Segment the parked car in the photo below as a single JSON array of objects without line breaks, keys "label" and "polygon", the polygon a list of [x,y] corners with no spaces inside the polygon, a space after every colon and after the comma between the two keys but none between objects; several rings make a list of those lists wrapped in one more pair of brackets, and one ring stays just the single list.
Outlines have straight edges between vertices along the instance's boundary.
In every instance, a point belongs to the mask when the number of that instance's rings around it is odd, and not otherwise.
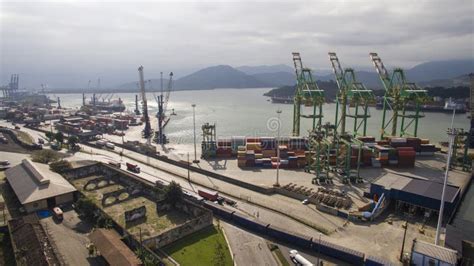
[{"label": "parked car", "polygon": [[305,205],[309,204],[309,200],[308,199],[304,199],[302,202],[303,205]]},{"label": "parked car", "polygon": [[44,140],[42,138],[38,138],[38,143],[40,144],[44,144]]},{"label": "parked car", "polygon": [[108,164],[117,168],[121,168],[121,164],[120,162],[112,161],[108,161]]},{"label": "parked car", "polygon": [[106,148],[114,150],[112,149],[115,149],[115,145],[113,143],[109,142],[108,142],[105,144]]},{"label": "parked car", "polygon": [[18,130],[22,129],[18,126],[13,127],[17,130]]},{"label": "parked car", "polygon": [[63,210],[62,212],[61,208],[57,207],[54,207],[53,210],[53,215],[55,219],[56,217],[56,219],[61,221],[62,219],[63,221]]}]

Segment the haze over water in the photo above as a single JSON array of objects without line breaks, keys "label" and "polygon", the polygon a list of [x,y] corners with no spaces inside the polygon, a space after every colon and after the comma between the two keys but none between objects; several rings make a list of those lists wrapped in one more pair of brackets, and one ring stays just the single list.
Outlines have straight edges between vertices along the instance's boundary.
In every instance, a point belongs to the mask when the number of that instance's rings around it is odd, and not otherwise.
[{"label": "haze over water", "polygon": [[[281,108],[281,136],[289,136],[292,130],[293,104],[275,104],[268,102],[269,98],[262,95],[271,89],[217,89],[219,90],[172,91],[168,107],[169,114],[173,108],[177,115],[172,117],[165,131],[172,143],[186,144],[193,142],[193,121],[191,104],[196,103],[196,123],[197,141],[201,142],[201,125],[207,122],[216,124],[217,137],[244,136],[276,136],[277,132],[268,124],[277,118],[276,110]],[[447,140],[446,130],[450,127],[452,115],[451,113],[431,113],[427,112],[420,122],[418,136],[422,138],[428,138],[434,143]],[[368,134],[379,138],[382,115],[382,111],[371,106],[368,127]],[[82,103],[82,94],[50,94],[51,99],[55,96],[61,98],[61,102],[64,107],[80,107]],[[122,98],[129,111],[133,111],[135,107],[135,93],[116,93],[112,99]],[[156,125],[157,104],[152,93],[148,93],[147,98],[152,125]],[[323,109],[324,117],[322,121],[334,123],[336,104],[324,104]],[[460,114],[455,116],[454,127],[468,129],[469,121],[466,114]],[[306,135],[311,126],[311,120],[302,118],[301,135]],[[353,125],[350,118],[346,127],[348,131],[352,131]],[[303,112],[309,115],[311,108],[303,108]],[[88,102],[92,95],[85,95]]]}]

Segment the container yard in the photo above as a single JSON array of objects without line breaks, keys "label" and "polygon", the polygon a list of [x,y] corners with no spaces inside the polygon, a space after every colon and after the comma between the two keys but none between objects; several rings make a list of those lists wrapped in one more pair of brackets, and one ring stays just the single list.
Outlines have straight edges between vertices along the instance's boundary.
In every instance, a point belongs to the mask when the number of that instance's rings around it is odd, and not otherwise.
[{"label": "container yard", "polygon": [[303,3],[284,1],[147,2],[134,4],[93,0],[73,3],[2,1],[0,80],[0,212],[0,265],[203,265],[235,266],[258,265],[355,265],[474,266],[474,34],[473,1],[307,1]]},{"label": "container yard", "polygon": [[[164,135],[165,128],[174,123],[163,108],[169,97],[160,95],[157,99],[160,112],[155,118],[148,116],[148,107],[144,102],[140,110],[137,96],[135,102],[135,112],[116,112],[109,108],[91,108],[92,104],[85,104],[79,109],[69,109],[64,106],[51,107],[17,106],[4,109],[6,116],[13,122],[44,133],[62,133],[68,136],[77,136],[83,147],[92,147],[119,154],[121,163],[113,161],[119,167],[123,163],[125,169],[132,174],[143,174],[139,163],[121,161],[134,153],[145,155],[147,164],[151,158],[170,164],[171,173],[182,167],[188,171],[188,177],[196,172],[257,193],[269,198],[284,197],[293,203],[307,205],[326,219],[337,219],[342,224],[337,227],[325,221],[319,225],[322,231],[336,230],[348,222],[370,224],[408,217],[413,221],[422,225],[425,238],[433,238],[436,220],[438,216],[446,162],[446,147],[418,134],[418,126],[424,122],[423,117],[411,104],[424,101],[426,96],[423,90],[405,80],[401,81],[404,95],[413,95],[407,98],[393,98],[394,90],[400,90],[386,83],[385,98],[388,104],[384,108],[380,136],[370,136],[366,130],[371,118],[368,108],[373,104],[373,92],[357,81],[354,71],[349,70],[352,80],[345,80],[348,74],[344,72],[335,53],[329,53],[339,89],[335,117],[326,117],[324,89],[318,87],[314,80],[306,77],[312,71],[304,67],[299,53],[293,53],[297,77],[292,126],[290,135],[280,135],[281,120],[277,121],[277,128],[270,128],[268,133],[251,135],[220,136],[218,123],[203,123],[197,133],[193,116],[194,151],[190,144],[179,146],[169,134]],[[452,145],[453,152],[447,184],[443,216],[445,220],[454,215],[471,180],[471,135],[461,129],[456,129]],[[247,192],[229,191],[214,184],[206,189],[198,189],[195,198],[235,206],[237,202],[227,196],[250,201]],[[370,55],[383,83],[390,78],[379,57],[375,53]],[[303,132],[300,126],[304,123],[311,124],[310,130]],[[146,102],[145,85],[138,91]],[[60,151],[63,146],[55,142],[50,147]],[[144,83],[143,68],[139,68],[140,78]],[[301,213],[294,216],[301,220],[305,215]],[[397,110],[389,108],[397,105]]]}]

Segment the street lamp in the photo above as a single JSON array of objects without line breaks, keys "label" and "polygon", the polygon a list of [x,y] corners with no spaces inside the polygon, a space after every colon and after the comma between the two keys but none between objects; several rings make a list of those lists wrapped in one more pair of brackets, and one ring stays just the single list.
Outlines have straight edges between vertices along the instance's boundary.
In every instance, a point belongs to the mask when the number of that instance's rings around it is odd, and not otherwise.
[{"label": "street lamp", "polygon": [[197,160],[196,143],[196,132],[195,115],[195,110],[196,104],[192,104],[193,110],[193,127],[194,143],[194,158],[193,163],[198,163],[201,161]]},{"label": "street lamp", "polygon": [[280,186],[279,181],[279,177],[280,159],[280,149],[279,145],[280,133],[280,123],[281,125],[280,115],[282,112],[282,110],[278,109],[276,112],[278,117],[277,130],[277,165],[276,178],[276,182],[274,185],[275,187],[279,187]]},{"label": "street lamp", "polygon": [[436,231],[435,238],[435,245],[439,245],[440,235],[441,233],[442,221],[444,213],[444,208],[445,194],[447,183],[449,171],[451,163],[451,159],[453,150],[453,146],[457,132],[457,131],[453,126],[456,108],[453,109],[453,114],[451,123],[451,127],[448,131],[448,140],[449,138],[448,152],[446,168],[445,172],[442,192],[441,196],[441,200],[439,213]]},{"label": "street lamp", "polygon": [[318,249],[318,255],[317,262],[317,266],[320,266],[320,259],[321,251],[320,253],[321,245],[321,239],[322,233],[319,233]]}]

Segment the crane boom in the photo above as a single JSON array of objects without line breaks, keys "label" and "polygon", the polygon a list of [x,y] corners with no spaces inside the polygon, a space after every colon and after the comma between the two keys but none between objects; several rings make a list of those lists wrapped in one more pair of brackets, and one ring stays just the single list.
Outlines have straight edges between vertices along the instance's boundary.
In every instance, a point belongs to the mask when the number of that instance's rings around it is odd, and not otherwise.
[{"label": "crane boom", "polygon": [[145,127],[143,131],[143,137],[148,139],[151,135],[152,131],[151,130],[150,120],[148,115],[147,104],[146,94],[145,90],[145,86],[143,70],[143,66],[138,67],[139,75],[139,82],[140,90],[142,98],[143,106],[143,112]]},{"label": "crane boom", "polygon": [[[362,135],[366,135],[367,125],[367,120],[370,116],[368,112],[368,104],[373,101],[375,98],[372,90],[368,90],[362,83],[358,82],[356,77],[355,72],[352,68],[347,68],[343,69],[335,52],[328,52],[329,58],[332,65],[336,80],[339,89],[336,100],[336,122],[335,120],[336,130],[340,128],[340,134],[342,135],[346,133],[346,119],[349,117],[354,119],[354,128],[353,135],[359,135],[359,128],[363,127]],[[350,106],[354,106],[354,115],[347,114],[348,108],[351,109]],[[341,116],[339,118],[339,111],[341,112]]]},{"label": "crane boom", "polygon": [[167,85],[166,95],[163,108],[163,113],[165,114],[167,110],[167,106],[169,101],[170,95],[172,88],[172,82],[173,72],[170,72],[169,76],[168,87]]},{"label": "crane boom", "polygon": [[[386,137],[386,130],[391,126],[390,136],[395,136],[399,134],[399,136],[404,136],[411,135],[416,137],[420,118],[424,117],[424,115],[420,113],[420,104],[428,99],[427,91],[419,88],[413,83],[407,82],[403,69],[399,68],[395,68],[391,74],[387,70],[377,53],[370,53],[369,55],[383,84],[385,91],[383,99],[383,112],[381,132],[381,138]],[[415,106],[414,114],[407,114],[406,109],[409,103]],[[400,131],[398,132],[398,119],[401,118]],[[408,130],[411,125],[413,125],[413,133],[409,133]],[[388,111],[391,111],[391,117],[387,120]],[[409,120],[406,124],[405,120]]]},{"label": "crane boom", "polygon": [[[324,95],[324,91],[319,89],[318,85],[314,80],[310,69],[304,67],[301,58],[300,53],[296,52],[292,52],[296,78],[296,87],[294,99],[293,130],[293,136],[299,136],[300,132],[300,121],[301,117],[312,119],[312,129],[316,128],[317,125],[321,125],[323,115],[322,114],[322,105],[325,100]],[[301,105],[303,103],[307,106],[313,106],[313,113],[309,115],[301,115]]]}]

